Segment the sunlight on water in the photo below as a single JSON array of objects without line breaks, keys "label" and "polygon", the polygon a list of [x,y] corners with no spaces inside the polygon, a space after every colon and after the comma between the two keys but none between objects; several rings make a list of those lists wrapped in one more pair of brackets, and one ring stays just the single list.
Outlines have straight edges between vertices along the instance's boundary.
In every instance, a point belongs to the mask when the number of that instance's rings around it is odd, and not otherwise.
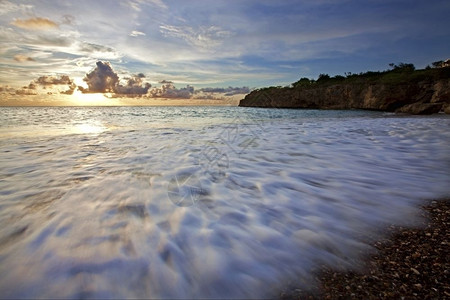
[{"label": "sunlight on water", "polygon": [[450,117],[442,115],[424,117],[398,116],[374,112],[348,111],[278,110],[246,108],[178,107],[112,107],[106,108],[0,108],[0,298],[250,298],[273,297],[291,281],[303,288],[310,286],[314,268],[322,264],[343,268],[357,268],[361,254],[373,250],[369,245],[383,227],[390,224],[412,225],[416,223],[418,206],[427,199],[449,196],[450,168]]},{"label": "sunlight on water", "polygon": [[74,133],[85,134],[89,134],[105,132],[106,128],[100,125],[96,124],[83,123],[85,124],[80,124],[75,126],[73,130]]}]

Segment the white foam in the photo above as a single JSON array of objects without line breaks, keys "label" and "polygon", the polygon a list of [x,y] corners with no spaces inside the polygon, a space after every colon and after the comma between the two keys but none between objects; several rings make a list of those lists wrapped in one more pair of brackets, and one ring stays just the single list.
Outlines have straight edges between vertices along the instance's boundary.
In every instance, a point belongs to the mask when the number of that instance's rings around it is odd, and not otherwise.
[{"label": "white foam", "polygon": [[[67,118],[57,133],[1,138],[0,205],[0,295],[7,298],[63,297],[124,298],[256,298],[273,296],[291,280],[306,287],[310,284],[312,269],[320,264],[354,268],[361,253],[370,249],[367,243],[381,227],[391,223],[411,225],[417,221],[417,206],[426,199],[449,196],[449,167],[450,119],[446,116],[420,117],[387,117],[382,114],[366,112],[332,112],[227,108],[98,108],[94,109],[65,109],[58,112]],[[22,127],[33,121],[52,124],[55,113],[39,114],[39,108],[4,112],[2,122],[7,125],[8,115],[23,115]],[[81,123],[105,129],[74,133],[71,129]]]}]

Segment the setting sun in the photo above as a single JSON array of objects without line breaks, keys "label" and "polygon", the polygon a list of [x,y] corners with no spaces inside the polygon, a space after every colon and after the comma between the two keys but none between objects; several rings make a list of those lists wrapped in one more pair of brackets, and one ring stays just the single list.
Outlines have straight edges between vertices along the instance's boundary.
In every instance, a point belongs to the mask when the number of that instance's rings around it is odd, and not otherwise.
[{"label": "setting sun", "polygon": [[74,105],[85,106],[100,106],[111,105],[111,103],[108,103],[108,98],[103,95],[105,94],[97,93],[83,93],[78,90],[75,90],[73,94],[71,95],[72,101],[76,104]]}]

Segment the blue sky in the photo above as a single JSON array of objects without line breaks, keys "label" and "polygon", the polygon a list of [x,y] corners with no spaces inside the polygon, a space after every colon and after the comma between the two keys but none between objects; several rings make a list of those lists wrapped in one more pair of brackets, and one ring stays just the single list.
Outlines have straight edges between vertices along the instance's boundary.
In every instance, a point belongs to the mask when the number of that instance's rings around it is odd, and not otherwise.
[{"label": "blue sky", "polygon": [[95,67],[96,60],[108,61],[121,78],[140,73],[145,74],[146,80],[154,85],[164,80],[172,81],[178,86],[192,85],[197,88],[212,87],[258,87],[274,85],[286,85],[304,77],[316,78],[320,73],[337,74],[387,69],[389,63],[408,62],[421,69],[431,62],[450,58],[450,1],[430,0],[423,1],[407,0],[304,0],[290,1],[238,0],[216,1],[133,0],[113,1],[0,1],[0,85],[18,86],[24,85],[41,76],[69,75],[78,84],[83,84],[82,78]]}]

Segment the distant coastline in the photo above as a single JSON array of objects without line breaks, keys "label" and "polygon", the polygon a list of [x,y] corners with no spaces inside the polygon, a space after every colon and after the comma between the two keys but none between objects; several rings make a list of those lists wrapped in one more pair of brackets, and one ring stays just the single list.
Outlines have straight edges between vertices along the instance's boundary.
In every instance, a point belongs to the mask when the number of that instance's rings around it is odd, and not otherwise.
[{"label": "distant coastline", "polygon": [[326,74],[321,74],[317,80],[303,78],[287,87],[271,87],[254,90],[239,102],[239,106],[244,107],[315,109],[361,109],[414,114],[430,114],[442,112],[450,114],[450,61],[433,62],[433,66],[418,70],[411,64],[401,63],[397,65],[391,64],[392,69],[379,72],[369,72],[357,74],[345,74],[346,76],[339,75],[332,77]]}]

